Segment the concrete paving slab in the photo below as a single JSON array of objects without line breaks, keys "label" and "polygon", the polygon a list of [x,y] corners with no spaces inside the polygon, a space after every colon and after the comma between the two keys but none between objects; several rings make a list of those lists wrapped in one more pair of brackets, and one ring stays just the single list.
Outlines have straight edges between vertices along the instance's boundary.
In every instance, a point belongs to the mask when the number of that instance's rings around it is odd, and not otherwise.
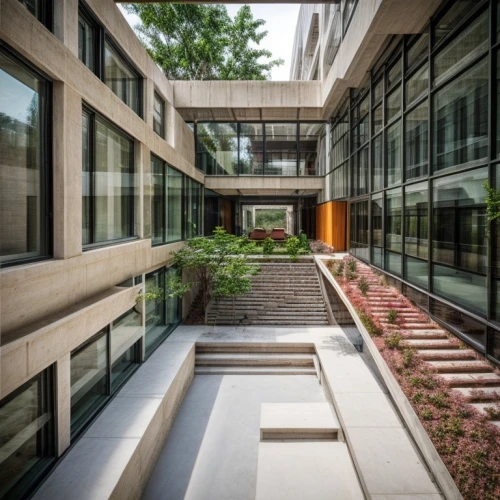
[{"label": "concrete paving slab", "polygon": [[363,477],[370,494],[397,494],[401,495],[426,494],[438,494],[437,490],[420,460],[404,430],[396,428],[355,428],[348,431],[352,451],[359,466],[362,471]]},{"label": "concrete paving slab", "polygon": [[259,449],[256,496],[255,500],[302,500],[306,499],[325,500],[360,500],[364,499],[347,447],[344,443],[336,442],[260,442]]},{"label": "concrete paving slab", "polygon": [[273,439],[273,436],[281,435],[282,436],[286,435],[286,439],[297,439],[321,435],[329,436],[332,439],[336,438],[340,425],[332,407],[326,403],[262,403],[261,408],[260,431],[261,439]]}]

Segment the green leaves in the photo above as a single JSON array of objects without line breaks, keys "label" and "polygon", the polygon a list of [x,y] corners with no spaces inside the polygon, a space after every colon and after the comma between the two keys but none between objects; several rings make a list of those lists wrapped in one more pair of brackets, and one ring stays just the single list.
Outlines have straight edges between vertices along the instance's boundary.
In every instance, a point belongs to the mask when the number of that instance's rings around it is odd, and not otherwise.
[{"label": "green leaves", "polygon": [[500,191],[496,189],[491,187],[488,181],[485,181],[484,186],[486,193],[485,204],[486,202],[487,217],[489,222],[492,222],[500,218]]},{"label": "green leaves", "polygon": [[168,79],[177,80],[266,80],[271,69],[284,63],[282,59],[262,61],[273,57],[270,51],[258,47],[268,32],[259,30],[266,22],[261,19],[254,20],[250,7],[246,5],[241,8],[233,20],[228,14],[225,5],[214,5],[158,3],[159,4],[132,4],[125,7],[128,12],[139,16],[143,23],[135,27],[137,34],[155,63],[161,67]]}]

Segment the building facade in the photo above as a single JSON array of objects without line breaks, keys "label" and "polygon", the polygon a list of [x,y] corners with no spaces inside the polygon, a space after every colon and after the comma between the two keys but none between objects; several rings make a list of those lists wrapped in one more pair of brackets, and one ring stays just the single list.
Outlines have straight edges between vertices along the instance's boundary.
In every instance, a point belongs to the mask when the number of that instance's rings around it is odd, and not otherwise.
[{"label": "building facade", "polygon": [[[495,0],[420,1],[409,4],[402,0],[349,0],[301,6],[289,82],[169,82],[147,54],[112,0],[0,0],[0,449],[0,498],[27,498],[63,453],[70,447],[134,371],[174,329],[186,313],[191,299],[143,301],[143,292],[166,289],[173,255],[187,238],[210,234],[218,224],[233,232],[246,233],[257,207],[286,207],[288,231],[321,238],[382,270],[415,302],[493,361],[500,360],[499,249],[497,227],[487,222],[485,180],[498,189],[499,130],[497,106],[499,7]],[[332,216],[344,230],[343,235],[331,234]]]}]

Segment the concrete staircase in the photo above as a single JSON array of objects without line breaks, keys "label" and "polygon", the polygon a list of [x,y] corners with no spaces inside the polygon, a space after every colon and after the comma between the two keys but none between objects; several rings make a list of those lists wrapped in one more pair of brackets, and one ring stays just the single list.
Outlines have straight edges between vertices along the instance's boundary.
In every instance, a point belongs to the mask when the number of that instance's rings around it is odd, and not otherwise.
[{"label": "concrete staircase", "polygon": [[286,262],[259,263],[261,271],[252,278],[252,290],[248,294],[233,298],[215,298],[209,306],[207,313],[207,324],[228,325],[325,325],[329,324],[327,312],[315,264],[311,262],[302,262],[294,263]]},{"label": "concrete staircase", "polygon": [[[500,399],[500,376],[497,370],[473,349],[468,348],[453,335],[435,323],[422,311],[415,306],[408,304],[396,290],[380,284],[380,279],[368,265],[357,262],[357,282],[363,275],[369,284],[368,301],[373,315],[377,317],[386,329],[393,330],[401,335],[407,345],[414,348],[421,358],[430,364],[452,389],[462,394],[472,406],[482,413],[487,415],[485,409]],[[397,311],[397,319],[395,323],[389,323],[388,314],[391,309]],[[492,420],[491,423],[500,427],[500,420]]]},{"label": "concrete staircase", "polygon": [[232,375],[236,374],[243,375],[312,375],[319,376],[319,363],[313,347],[284,343],[280,344],[238,343],[211,343],[206,345],[200,344],[196,345],[195,368],[195,375]]}]

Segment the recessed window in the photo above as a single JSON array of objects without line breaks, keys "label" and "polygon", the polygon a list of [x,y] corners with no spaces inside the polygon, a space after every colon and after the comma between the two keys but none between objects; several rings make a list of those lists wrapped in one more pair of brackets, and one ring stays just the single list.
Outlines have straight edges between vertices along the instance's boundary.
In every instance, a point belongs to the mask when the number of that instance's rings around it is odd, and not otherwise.
[{"label": "recessed window", "polygon": [[165,104],[164,100],[160,97],[158,93],[155,92],[154,96],[153,119],[153,128],[156,134],[157,134],[164,139],[164,132],[165,124],[164,126],[165,114]]},{"label": "recessed window", "polygon": [[427,175],[428,171],[428,103],[427,100],[406,115],[405,120],[405,175],[406,179],[418,178]]},{"label": "recessed window", "polygon": [[79,11],[78,24],[78,52],[79,58],[92,72],[96,73],[97,69],[96,55],[97,45],[97,36],[99,28],[90,16],[80,9]]},{"label": "recessed window", "polygon": [[53,5],[52,0],[19,0],[20,3],[48,29],[52,31],[53,15]]},{"label": "recessed window", "polygon": [[83,140],[82,191],[83,216],[82,220],[83,240],[83,245],[108,243],[133,237],[135,233],[134,224],[134,172],[133,157],[134,145],[132,140],[118,129],[102,118],[91,111],[84,110],[82,117]]},{"label": "recessed window", "polygon": [[186,177],[185,190],[186,188],[185,204],[185,212],[186,216],[185,225],[185,238],[187,239],[203,235],[203,186],[199,183],[190,178]]},{"label": "recessed window", "polygon": [[53,375],[52,366],[30,380],[0,402],[0,449],[2,450],[0,472],[0,498],[27,498],[48,468],[55,462],[55,413]]},{"label": "recessed window", "polygon": [[15,58],[5,51],[0,51],[0,147],[2,160],[0,166],[1,185],[0,190],[0,263],[8,264],[46,257],[50,255],[51,247],[51,235],[49,167],[50,163],[48,152],[49,98],[49,83]]}]

